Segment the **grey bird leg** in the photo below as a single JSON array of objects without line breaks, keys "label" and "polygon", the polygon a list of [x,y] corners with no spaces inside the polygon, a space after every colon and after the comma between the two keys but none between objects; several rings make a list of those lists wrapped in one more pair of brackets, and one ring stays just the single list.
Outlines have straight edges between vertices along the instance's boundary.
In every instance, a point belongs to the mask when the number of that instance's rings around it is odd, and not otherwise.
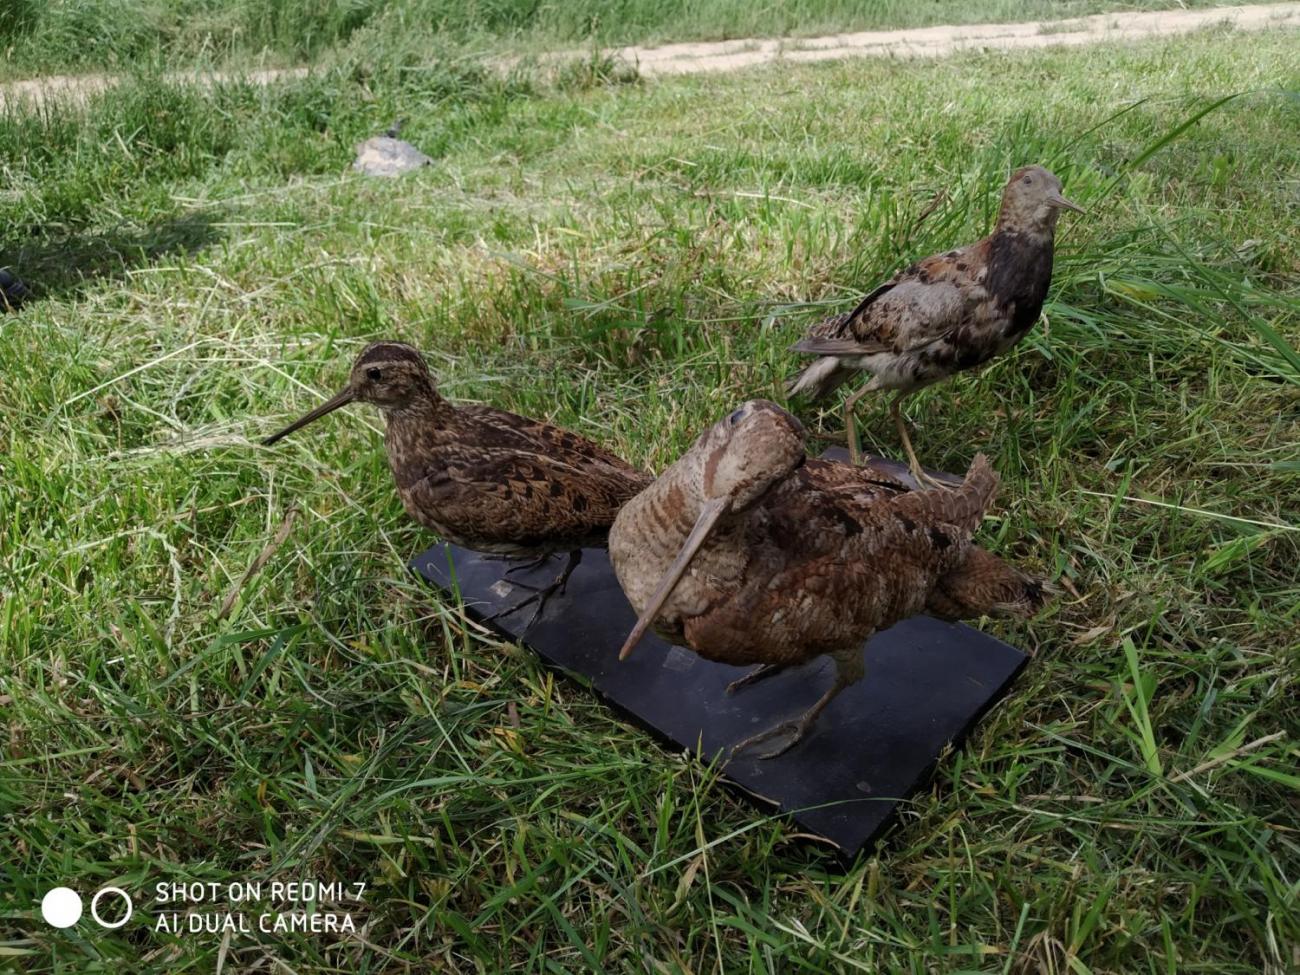
[{"label": "grey bird leg", "polygon": [[936,487],[951,489],[951,486],[930,476],[921,466],[917,458],[911,443],[906,421],[901,412],[901,404],[911,391],[900,391],[891,404],[889,410],[895,424],[908,460],[910,473],[917,483],[919,488]]},{"label": "grey bird leg", "polygon": [[750,686],[787,669],[785,665],[771,664],[763,664],[753,668],[750,672],[727,685],[725,692],[729,695],[745,687]]},{"label": "grey bird leg", "polygon": [[900,390],[898,394],[892,401],[888,410],[895,424],[909,463],[909,468],[914,478],[919,482],[924,475],[923,471],[915,454],[905,420],[902,415],[901,405],[908,393]]},{"label": "grey bird leg", "polygon": [[[505,570],[504,575],[507,576],[517,572],[529,572],[539,568],[546,564],[551,558],[553,553],[547,553],[527,562],[515,565]],[[486,559],[506,561],[512,560],[512,556],[487,556]]]},{"label": "grey bird leg", "polygon": [[487,617],[485,622],[511,615],[526,606],[536,603],[536,607],[524,629],[529,629],[540,617],[549,598],[557,592],[563,594],[567,586],[568,579],[582,560],[582,549],[576,549],[569,552],[565,566],[553,582],[540,588],[517,582],[512,583],[515,587],[531,591],[532,595]]},{"label": "grey bird leg", "polygon": [[873,388],[869,381],[848,398],[845,402],[844,411],[850,463],[856,466],[860,464],[861,458],[861,449],[854,414],[854,410],[859,399]]},{"label": "grey bird leg", "polygon": [[790,738],[774,749],[758,756],[764,760],[771,759],[783,754],[803,739],[821,713],[838,694],[861,678],[864,673],[861,647],[855,647],[850,650],[840,651],[832,655],[836,668],[836,675],[832,686],[799,718],[787,720],[773,727],[742,740],[731,748],[733,756],[746,748],[772,738],[788,734]]}]

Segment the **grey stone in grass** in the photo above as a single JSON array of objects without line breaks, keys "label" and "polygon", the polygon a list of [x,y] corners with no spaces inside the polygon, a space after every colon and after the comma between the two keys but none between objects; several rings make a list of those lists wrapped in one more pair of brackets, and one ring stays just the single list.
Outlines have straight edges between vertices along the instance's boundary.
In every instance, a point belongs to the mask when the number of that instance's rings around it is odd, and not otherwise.
[{"label": "grey stone in grass", "polygon": [[395,177],[416,169],[433,164],[433,160],[410,144],[397,138],[402,123],[399,121],[383,135],[366,140],[357,146],[357,156],[353,166],[355,170],[372,176]]}]

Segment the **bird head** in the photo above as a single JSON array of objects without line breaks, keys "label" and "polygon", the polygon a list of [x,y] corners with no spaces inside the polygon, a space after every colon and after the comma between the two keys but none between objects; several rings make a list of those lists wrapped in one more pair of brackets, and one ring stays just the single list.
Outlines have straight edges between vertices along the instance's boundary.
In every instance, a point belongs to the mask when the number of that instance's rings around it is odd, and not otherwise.
[{"label": "bird head", "polygon": [[368,344],[354,362],[348,383],[342,390],[329,400],[263,441],[263,445],[271,445],[291,433],[353,401],[367,402],[389,413],[401,411],[422,399],[435,394],[436,388],[433,378],[423,358],[415,348],[401,342],[381,341]]},{"label": "bird head", "polygon": [[704,433],[678,463],[689,468],[697,482],[696,493],[705,503],[725,503],[725,511],[735,513],[748,509],[806,460],[804,427],[794,416],[769,400],[752,400],[744,403]]},{"label": "bird head", "polygon": [[619,659],[625,659],[644,635],[695,557],[725,515],[743,512],[759,502],[767,493],[806,461],[804,429],[796,418],[769,400],[747,401],[700,436],[695,443],[662,477],[686,481],[687,504],[694,509],[695,522],[672,564],[664,573],[621,649]]},{"label": "bird head", "polygon": [[999,218],[999,227],[1019,229],[1054,229],[1062,208],[1084,213],[1083,209],[1062,195],[1062,183],[1058,177],[1041,166],[1031,165],[1015,170],[1003,192]]}]

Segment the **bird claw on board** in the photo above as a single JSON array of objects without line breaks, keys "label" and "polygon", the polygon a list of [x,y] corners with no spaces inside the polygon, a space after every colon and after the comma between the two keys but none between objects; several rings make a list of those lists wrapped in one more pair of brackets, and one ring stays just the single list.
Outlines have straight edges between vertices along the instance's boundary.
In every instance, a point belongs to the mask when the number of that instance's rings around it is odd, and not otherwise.
[{"label": "bird claw on board", "polygon": [[741,677],[729,683],[724,690],[727,695],[731,695],[744,688],[750,686],[778,673],[785,668],[770,664],[762,664],[752,669]]},{"label": "bird claw on board", "polygon": [[512,589],[520,589],[532,594],[518,602],[505,607],[485,618],[483,622],[489,622],[512,615],[527,606],[536,602],[537,606],[523,630],[531,628],[541,617],[548,601],[553,595],[563,595],[567,588],[568,576],[544,586],[534,586],[530,584],[512,580],[509,584]]},{"label": "bird claw on board", "polygon": [[[551,560],[552,555],[548,553],[540,556],[532,560],[514,565],[504,571],[504,575],[508,576],[517,572],[531,572],[541,568]],[[504,559],[509,557],[500,557]]]},{"label": "bird claw on board", "polygon": [[760,753],[757,757],[761,760],[773,759],[787,752],[802,740],[809,728],[809,723],[802,719],[788,719],[770,728],[744,739],[732,746],[731,757],[733,758],[741,752],[761,742],[788,734],[788,739],[773,749]]},{"label": "bird claw on board", "polygon": [[501,618],[510,616],[529,605],[536,603],[536,608],[523,628],[525,632],[532,627],[541,616],[547,600],[556,587],[548,587],[553,591],[549,592],[545,589],[536,589],[517,583],[511,585],[521,588],[532,590],[532,594],[520,601],[507,606],[484,618],[484,622],[491,622]]},{"label": "bird claw on board", "polygon": [[955,485],[930,474],[920,467],[910,468],[910,474],[916,482],[919,489],[940,488],[951,491],[960,486],[960,482]]}]

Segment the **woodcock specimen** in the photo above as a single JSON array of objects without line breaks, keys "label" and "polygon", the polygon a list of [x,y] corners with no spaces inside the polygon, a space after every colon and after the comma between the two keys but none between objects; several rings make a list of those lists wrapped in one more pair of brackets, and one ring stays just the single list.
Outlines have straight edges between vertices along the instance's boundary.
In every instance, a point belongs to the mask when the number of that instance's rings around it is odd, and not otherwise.
[{"label": "woodcock specimen", "polygon": [[790,395],[806,394],[813,400],[823,399],[858,371],[870,372],[872,379],[845,401],[845,419],[851,460],[857,464],[860,449],[853,414],[858,399],[870,390],[887,389],[899,392],[889,407],[914,476],[920,481],[928,480],[917,460],[900,409],[905,396],[960,371],[976,368],[1015,345],[1036,323],[1051,281],[1055,227],[1061,208],[1084,211],[1061,194],[1061,180],[1040,165],[1017,169],[1003,191],[1000,210],[993,233],[976,243],[923,259],[872,291],[852,311],[816,323],[793,350],[820,356],[791,380],[786,389]]},{"label": "woodcock specimen", "polygon": [[583,546],[603,546],[620,506],[651,482],[651,477],[585,438],[552,425],[482,405],[455,405],[442,397],[422,356],[412,346],[385,340],[368,345],[355,360],[347,386],[327,402],[262,442],[267,445],[351,402],[367,402],[379,408],[386,420],[385,448],[399,495],[408,515],[449,542],[473,550],[510,557],[545,557],[558,552],[569,552],[567,564],[553,583],[497,616],[536,602],[534,622],[551,594],[562,589],[580,561]]},{"label": "woodcock specimen", "polygon": [[970,537],[993,500],[999,478],[980,454],[959,487],[910,490],[907,482],[875,469],[806,457],[804,429],[794,417],[768,400],[749,401],[703,434],[677,462],[622,508],[609,534],[609,552],[618,580],[640,618],[619,653],[625,659],[648,628],[710,660],[733,665],[763,665],[728,690],[824,654],[832,655],[837,669],[834,684],[807,713],[738,743],[736,750],[772,737],[789,736],[784,745],[762,757],[778,756],[802,738],[831,699],[864,675],[862,643],[872,634],[921,611],[953,621],[997,612],[1032,616],[1045,602],[1046,586],[973,544]]}]

